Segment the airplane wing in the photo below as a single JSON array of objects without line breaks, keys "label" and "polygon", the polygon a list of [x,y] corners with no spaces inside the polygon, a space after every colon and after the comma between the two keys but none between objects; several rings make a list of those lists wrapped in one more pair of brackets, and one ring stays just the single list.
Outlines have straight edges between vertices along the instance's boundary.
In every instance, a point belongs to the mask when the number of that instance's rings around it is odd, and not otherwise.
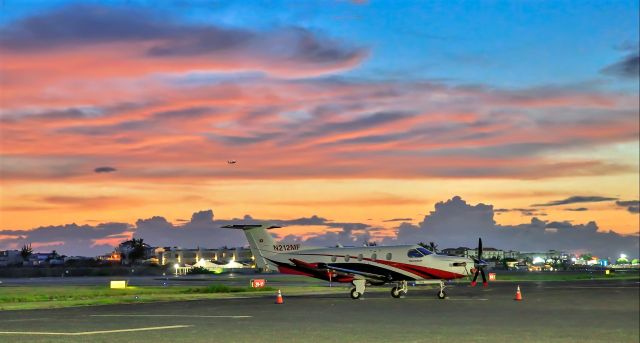
[{"label": "airplane wing", "polygon": [[341,277],[350,277],[359,276],[368,279],[377,283],[388,281],[388,277],[383,275],[359,271],[323,263],[309,263],[295,259],[289,259],[298,268],[307,272],[308,273],[320,276],[323,279],[327,272],[335,272],[339,275],[334,279],[338,280]]},{"label": "airplane wing", "polygon": [[329,270],[336,271],[353,275],[357,275],[362,276],[366,278],[370,278],[375,279],[379,281],[387,281],[388,277],[387,276],[371,273],[354,270],[330,265],[325,266]]}]

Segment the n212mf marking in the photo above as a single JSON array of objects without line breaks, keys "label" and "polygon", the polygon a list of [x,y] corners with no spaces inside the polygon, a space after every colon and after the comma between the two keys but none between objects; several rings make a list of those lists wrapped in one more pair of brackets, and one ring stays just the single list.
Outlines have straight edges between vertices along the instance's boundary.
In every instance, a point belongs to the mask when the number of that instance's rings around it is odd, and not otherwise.
[{"label": "n212mf marking", "polygon": [[273,250],[276,251],[294,251],[299,250],[300,246],[300,244],[280,244],[276,245],[273,245]]}]

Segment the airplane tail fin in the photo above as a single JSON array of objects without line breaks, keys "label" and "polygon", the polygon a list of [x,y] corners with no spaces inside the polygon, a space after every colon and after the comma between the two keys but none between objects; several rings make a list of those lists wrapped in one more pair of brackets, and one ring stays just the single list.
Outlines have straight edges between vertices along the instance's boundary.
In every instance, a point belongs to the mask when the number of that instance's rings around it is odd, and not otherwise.
[{"label": "airplane tail fin", "polygon": [[257,267],[266,270],[273,270],[278,268],[266,258],[274,254],[275,254],[274,247],[276,243],[272,236],[267,231],[267,230],[280,227],[278,226],[267,224],[236,224],[234,225],[229,225],[223,226],[223,228],[240,229],[244,231],[250,246],[253,255],[254,255]]}]

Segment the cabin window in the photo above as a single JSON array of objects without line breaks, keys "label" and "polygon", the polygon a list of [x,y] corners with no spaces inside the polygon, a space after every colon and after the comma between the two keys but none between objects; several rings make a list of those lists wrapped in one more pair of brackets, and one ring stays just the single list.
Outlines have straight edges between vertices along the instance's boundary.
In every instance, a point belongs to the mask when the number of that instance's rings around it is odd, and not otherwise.
[{"label": "cabin window", "polygon": [[375,261],[377,259],[377,255],[378,254],[374,253],[371,255],[371,259]]},{"label": "cabin window", "polygon": [[331,259],[332,262],[336,262],[337,258],[336,256],[332,256]]},{"label": "cabin window", "polygon": [[410,258],[419,258],[423,257],[423,254],[418,251],[419,250],[414,249],[410,249],[407,253],[407,256]]},{"label": "cabin window", "polygon": [[392,253],[387,253],[386,255],[386,259],[389,260],[393,259],[392,258]]},{"label": "cabin window", "polygon": [[345,262],[348,262],[350,258],[350,256],[349,255],[345,255],[344,258]]},{"label": "cabin window", "polygon": [[427,255],[429,255],[433,253],[427,249],[423,247],[420,247],[416,249],[422,253],[422,254],[426,256]]},{"label": "cabin window", "polygon": [[363,255],[361,254],[359,254],[357,259],[359,260],[357,261],[362,261],[363,259]]}]

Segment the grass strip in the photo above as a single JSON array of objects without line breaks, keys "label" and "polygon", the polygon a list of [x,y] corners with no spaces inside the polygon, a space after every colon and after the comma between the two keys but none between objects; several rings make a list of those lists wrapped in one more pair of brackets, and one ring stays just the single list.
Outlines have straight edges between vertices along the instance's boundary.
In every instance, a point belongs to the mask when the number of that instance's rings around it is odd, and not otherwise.
[{"label": "grass strip", "polygon": [[516,274],[502,273],[497,272],[496,275],[496,282],[505,281],[573,281],[596,280],[636,280],[640,279],[640,273],[611,274],[607,275],[603,273],[592,273],[594,274],[586,273],[567,274],[563,273],[557,274],[553,272],[530,273]]},{"label": "grass strip", "polygon": [[[139,303],[165,301],[178,301],[229,298],[240,296],[255,297],[274,295],[277,289],[273,287],[256,288],[246,287],[238,287],[215,284],[201,287],[174,286],[162,287],[149,286],[131,287],[124,289],[111,289],[100,286],[56,286],[52,287],[40,286],[32,286],[0,287],[0,310],[41,309],[80,306],[118,304],[129,303]],[[293,286],[285,286],[280,288],[285,295],[294,295],[312,293],[330,293],[345,292],[345,287]]]}]

